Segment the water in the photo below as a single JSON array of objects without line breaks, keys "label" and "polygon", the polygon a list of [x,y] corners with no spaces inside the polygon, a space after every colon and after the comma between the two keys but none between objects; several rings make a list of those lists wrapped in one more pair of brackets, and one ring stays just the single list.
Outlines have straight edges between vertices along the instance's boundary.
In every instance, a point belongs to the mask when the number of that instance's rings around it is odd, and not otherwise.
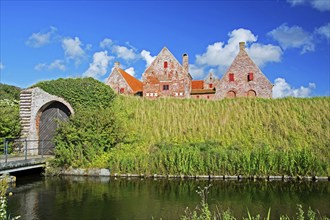
[{"label": "water", "polygon": [[213,184],[209,190],[208,201],[212,210],[218,209],[224,211],[229,208],[236,218],[247,217],[247,210],[254,215],[258,213],[265,218],[270,207],[272,219],[278,219],[280,215],[285,213],[290,217],[295,216],[297,204],[302,204],[305,211],[310,205],[314,210],[318,209],[323,216],[330,216],[330,182],[275,182],[227,181],[221,180],[211,181],[152,179],[125,179],[78,177],[65,177],[47,178],[36,176],[31,177],[19,177],[16,186],[11,189],[14,194],[8,200],[9,212],[13,215],[21,215],[21,219],[131,219],[178,219],[184,214],[186,207],[193,209],[200,203],[200,198],[196,191],[198,187],[203,187]]}]

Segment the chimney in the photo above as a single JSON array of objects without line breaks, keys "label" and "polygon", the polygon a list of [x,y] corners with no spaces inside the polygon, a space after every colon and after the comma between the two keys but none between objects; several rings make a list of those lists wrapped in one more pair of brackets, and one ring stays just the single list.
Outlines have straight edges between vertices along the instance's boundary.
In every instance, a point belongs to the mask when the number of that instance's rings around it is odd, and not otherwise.
[{"label": "chimney", "polygon": [[245,50],[245,42],[239,42],[239,45],[240,51],[243,50]]},{"label": "chimney", "polygon": [[183,54],[182,59],[183,59],[182,63],[183,67],[187,72],[188,74],[189,72],[189,67],[188,56],[185,52],[185,54]]},{"label": "chimney", "polygon": [[114,63],[114,68],[116,68],[116,69],[120,68],[120,61],[119,63],[118,61]]}]

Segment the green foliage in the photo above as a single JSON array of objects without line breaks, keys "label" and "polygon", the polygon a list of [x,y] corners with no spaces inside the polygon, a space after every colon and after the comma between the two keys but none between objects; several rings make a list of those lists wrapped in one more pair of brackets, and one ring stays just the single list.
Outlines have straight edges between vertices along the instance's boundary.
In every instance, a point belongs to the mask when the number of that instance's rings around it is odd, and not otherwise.
[{"label": "green foliage", "polygon": [[57,96],[62,97],[71,104],[75,111],[90,109],[99,109],[106,108],[110,106],[112,101],[115,97],[115,94],[111,88],[103,83],[99,81],[92,78],[59,78],[61,79],[39,82],[32,87],[39,87],[45,91],[49,93]]},{"label": "green foliage", "polygon": [[21,89],[17,87],[5,84],[0,83],[0,100],[6,99],[11,100],[19,100],[20,96],[20,91]]},{"label": "green foliage", "polygon": [[[141,172],[165,174],[178,174],[195,175],[200,174],[239,175],[330,175],[330,154],[328,150],[330,146],[330,112],[326,110],[330,108],[330,97],[302,99],[295,98],[277,99],[229,99],[214,101],[184,99],[168,99],[150,100],[133,97],[120,96],[116,102],[127,111],[127,119],[126,126],[131,133],[136,135],[134,145],[125,146],[110,153],[109,168],[117,172]],[[131,153],[126,153],[128,148]]]},{"label": "green foliage", "polygon": [[16,138],[19,136],[21,129],[20,121],[19,116],[19,106],[17,101],[13,100],[0,100],[0,148],[0,152],[2,152],[4,138]]},{"label": "green foliage", "polygon": [[146,148],[136,143],[132,144],[121,145],[108,152],[108,157],[104,156],[103,158],[108,160],[109,168],[115,173],[135,173],[156,174],[189,175],[253,175],[261,176],[266,175],[326,175],[328,165],[326,161],[318,161],[315,151],[308,149],[297,149],[293,148],[284,151],[280,150],[274,150],[267,146],[258,146],[253,149],[223,146],[219,143],[215,142],[202,142],[198,143],[183,143],[179,144],[173,143],[162,143],[149,148]]},{"label": "green foliage", "polygon": [[71,118],[70,122],[61,124],[58,130],[55,139],[56,146],[55,151],[56,157],[54,163],[58,166],[87,167],[90,167],[90,164],[99,161],[99,158],[103,153],[108,151],[119,143],[124,141],[125,134],[124,129],[121,125],[120,121],[120,117],[118,117],[111,107],[103,109],[98,109],[86,111],[79,111]]}]

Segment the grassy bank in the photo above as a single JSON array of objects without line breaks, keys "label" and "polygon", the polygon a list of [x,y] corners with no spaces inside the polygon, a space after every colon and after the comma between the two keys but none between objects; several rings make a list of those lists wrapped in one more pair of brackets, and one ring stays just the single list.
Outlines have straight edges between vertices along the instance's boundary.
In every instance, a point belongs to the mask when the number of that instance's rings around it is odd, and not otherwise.
[{"label": "grassy bank", "polygon": [[[319,98],[299,99],[295,98],[277,99],[231,99],[218,101],[167,99],[161,99],[154,101],[133,97],[118,96],[114,103],[115,112],[121,115],[120,126],[126,135],[121,142],[116,142],[116,146],[92,155],[80,148],[81,155],[86,155],[87,160],[77,167],[109,167],[113,173],[177,174],[194,175],[199,174],[222,175],[321,175],[329,175],[330,119],[330,114],[328,110],[330,106],[330,98]],[[70,163],[71,160],[82,160],[75,157],[66,159],[66,166],[77,166],[77,163]]]},{"label": "grassy bank", "polygon": [[330,97],[270,99],[254,99],[242,98],[213,101],[186,99],[168,99],[148,100],[140,97],[116,96],[110,88],[102,83],[90,78],[65,79],[43,82],[37,84],[49,93],[64,97],[68,101],[73,103],[76,113],[71,122],[60,127],[56,140],[56,159],[53,165],[61,167],[77,167],[86,168],[91,167],[110,168],[113,173],[177,174],[194,175],[198,174],[223,175],[305,175],[330,176],[330,170],[330,101]]}]

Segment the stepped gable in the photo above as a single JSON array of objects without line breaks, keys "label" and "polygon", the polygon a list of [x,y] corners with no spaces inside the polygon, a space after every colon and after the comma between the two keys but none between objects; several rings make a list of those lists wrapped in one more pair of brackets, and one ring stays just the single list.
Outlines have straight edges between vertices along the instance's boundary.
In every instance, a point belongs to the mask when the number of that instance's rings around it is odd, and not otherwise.
[{"label": "stepped gable", "polygon": [[240,41],[239,46],[239,52],[238,54],[226,72],[220,80],[216,88],[216,93],[215,98],[219,99],[229,97],[255,97],[272,98],[272,89],[273,85],[266,77],[259,68],[253,61],[245,50],[245,43]]},{"label": "stepped gable", "polygon": [[147,97],[152,99],[160,97],[171,97],[188,98],[190,97],[191,83],[191,77],[189,73],[188,55],[184,53],[182,57],[183,65],[181,65],[171,52],[165,47],[164,47],[156,57],[154,61],[151,64],[145,71],[143,75],[143,96]]},{"label": "stepped gable", "polygon": [[106,84],[110,86],[115,92],[123,94],[134,95],[142,95],[143,89],[143,83],[120,68],[120,63],[116,62],[113,70],[106,82]]}]

